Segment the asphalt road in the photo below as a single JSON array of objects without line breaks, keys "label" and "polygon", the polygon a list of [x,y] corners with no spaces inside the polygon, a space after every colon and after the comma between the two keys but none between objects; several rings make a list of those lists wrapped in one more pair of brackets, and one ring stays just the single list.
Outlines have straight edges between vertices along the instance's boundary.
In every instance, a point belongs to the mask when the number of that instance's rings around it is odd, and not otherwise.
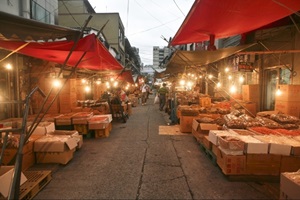
[{"label": "asphalt road", "polygon": [[159,135],[159,126],[166,126],[168,122],[168,118],[165,112],[159,111],[158,105],[153,103],[153,97],[148,100],[147,105],[134,107],[133,113],[125,124],[120,121],[113,121],[112,130],[108,138],[85,138],[82,148],[74,154],[74,158],[66,165],[60,165],[56,171],[52,173],[52,179],[46,187],[40,191],[34,199],[270,199],[261,184],[250,182],[237,182],[230,181],[224,176],[219,168],[200,150],[199,145],[191,134],[179,135]]}]

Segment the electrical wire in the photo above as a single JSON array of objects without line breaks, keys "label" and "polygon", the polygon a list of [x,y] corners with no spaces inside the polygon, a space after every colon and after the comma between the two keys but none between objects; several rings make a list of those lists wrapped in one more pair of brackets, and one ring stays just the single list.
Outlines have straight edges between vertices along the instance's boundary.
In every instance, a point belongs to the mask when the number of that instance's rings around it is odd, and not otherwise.
[{"label": "electrical wire", "polygon": [[185,17],[186,16],[177,4],[175,0],[173,0],[174,3],[179,10],[183,15]]}]

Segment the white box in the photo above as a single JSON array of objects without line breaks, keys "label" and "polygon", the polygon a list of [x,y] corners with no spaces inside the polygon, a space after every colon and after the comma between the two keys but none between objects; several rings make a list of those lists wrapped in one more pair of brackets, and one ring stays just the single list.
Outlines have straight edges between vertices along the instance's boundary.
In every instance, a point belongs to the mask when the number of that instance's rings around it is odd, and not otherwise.
[{"label": "white box", "polygon": [[211,130],[209,131],[208,140],[211,142],[215,145],[218,145],[218,136],[228,136],[235,135],[235,134],[225,130]]},{"label": "white box", "polygon": [[268,143],[269,143],[269,154],[284,155],[290,156],[292,147],[290,144],[286,144],[285,142],[285,138],[287,137],[272,135],[264,135],[260,136],[256,135],[252,137],[254,137],[263,142]]},{"label": "white box", "polygon": [[292,149],[291,145],[279,144],[272,143],[270,144],[269,153],[271,154],[284,155],[289,156],[291,153],[291,149]]},{"label": "white box", "polygon": [[269,143],[266,143],[259,140],[251,136],[240,136],[241,140],[242,140],[246,143],[245,148],[245,153],[250,154],[268,154],[269,147]]},{"label": "white box", "polygon": [[[1,166],[0,169],[0,193],[5,197],[3,198],[7,198],[9,194],[12,183],[12,179],[14,171],[14,166]],[[27,181],[27,179],[23,173],[21,171],[20,184],[21,185]]]}]

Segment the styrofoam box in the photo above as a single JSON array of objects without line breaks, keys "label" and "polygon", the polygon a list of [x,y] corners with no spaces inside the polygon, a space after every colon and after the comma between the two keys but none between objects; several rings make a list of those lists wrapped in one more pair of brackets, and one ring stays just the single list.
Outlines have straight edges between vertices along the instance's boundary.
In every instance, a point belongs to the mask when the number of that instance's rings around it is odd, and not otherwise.
[{"label": "styrofoam box", "polygon": [[268,154],[269,147],[269,143],[266,143],[259,140],[251,136],[239,136],[246,144],[245,148],[245,152],[248,154]]},{"label": "styrofoam box", "polygon": [[211,142],[215,145],[218,145],[218,136],[222,136],[235,135],[235,134],[225,130],[211,130],[209,131],[208,140]]}]

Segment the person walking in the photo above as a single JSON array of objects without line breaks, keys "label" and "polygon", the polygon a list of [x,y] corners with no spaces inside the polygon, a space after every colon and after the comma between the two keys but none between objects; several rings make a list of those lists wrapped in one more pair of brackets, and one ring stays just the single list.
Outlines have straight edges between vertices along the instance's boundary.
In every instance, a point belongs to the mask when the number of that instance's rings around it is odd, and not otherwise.
[{"label": "person walking", "polygon": [[166,83],[163,83],[162,86],[157,92],[159,96],[159,110],[162,111],[163,111],[163,109],[166,103],[167,95],[169,92],[168,88],[166,87]]},{"label": "person walking", "polygon": [[146,105],[147,97],[148,93],[148,89],[151,88],[145,83],[144,83],[141,88],[142,96],[142,105]]}]

